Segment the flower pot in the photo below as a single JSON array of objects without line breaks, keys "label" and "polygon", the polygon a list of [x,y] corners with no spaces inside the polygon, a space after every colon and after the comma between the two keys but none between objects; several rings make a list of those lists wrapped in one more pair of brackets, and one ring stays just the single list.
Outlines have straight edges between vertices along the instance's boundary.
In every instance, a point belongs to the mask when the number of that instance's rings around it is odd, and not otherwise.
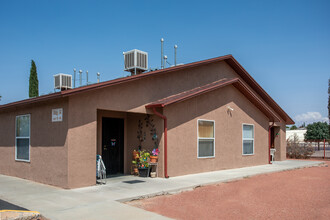
[{"label": "flower pot", "polygon": [[139,152],[135,150],[134,150],[132,154],[133,154],[133,159],[138,159],[139,157]]},{"label": "flower pot", "polygon": [[150,176],[151,178],[155,178],[156,176],[156,172],[150,172]]},{"label": "flower pot", "polygon": [[150,156],[150,163],[157,163],[158,157],[159,156]]},{"label": "flower pot", "polygon": [[149,175],[149,170],[151,169],[147,168],[138,168],[139,172],[139,176],[142,177],[148,177]]}]

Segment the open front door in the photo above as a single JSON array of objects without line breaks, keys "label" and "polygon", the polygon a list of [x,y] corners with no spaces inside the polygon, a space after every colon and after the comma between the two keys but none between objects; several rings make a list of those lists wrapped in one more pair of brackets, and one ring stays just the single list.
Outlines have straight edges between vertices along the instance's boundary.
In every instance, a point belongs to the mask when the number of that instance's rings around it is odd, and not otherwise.
[{"label": "open front door", "polygon": [[108,175],[122,174],[124,170],[124,119],[116,118],[102,118],[102,156],[106,169]]}]

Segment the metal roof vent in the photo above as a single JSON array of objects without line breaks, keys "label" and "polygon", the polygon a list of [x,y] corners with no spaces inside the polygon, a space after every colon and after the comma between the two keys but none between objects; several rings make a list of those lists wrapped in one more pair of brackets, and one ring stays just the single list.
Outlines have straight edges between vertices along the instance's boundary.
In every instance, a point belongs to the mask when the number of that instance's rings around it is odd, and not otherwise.
[{"label": "metal roof vent", "polygon": [[148,53],[135,49],[127,52],[125,52],[123,53],[124,57],[124,63],[125,67],[124,70],[127,71],[131,72],[131,75],[135,75],[143,72],[147,70],[148,70]]},{"label": "metal roof vent", "polygon": [[71,89],[72,87],[72,76],[68,74],[59,73],[59,74],[54,75],[54,89],[64,90]]}]

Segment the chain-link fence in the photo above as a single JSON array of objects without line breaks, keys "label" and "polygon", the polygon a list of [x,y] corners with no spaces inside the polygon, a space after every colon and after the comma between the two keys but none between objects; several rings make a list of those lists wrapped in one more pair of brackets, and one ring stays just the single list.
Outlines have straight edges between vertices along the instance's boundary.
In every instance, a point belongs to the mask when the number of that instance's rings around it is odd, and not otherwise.
[{"label": "chain-link fence", "polygon": [[307,142],[299,143],[299,146],[303,147],[304,146],[310,146],[314,149],[314,153],[310,156],[313,158],[330,158],[330,147],[329,142],[325,142],[325,144],[324,145],[324,141],[320,142],[319,141],[319,145],[317,142]]}]

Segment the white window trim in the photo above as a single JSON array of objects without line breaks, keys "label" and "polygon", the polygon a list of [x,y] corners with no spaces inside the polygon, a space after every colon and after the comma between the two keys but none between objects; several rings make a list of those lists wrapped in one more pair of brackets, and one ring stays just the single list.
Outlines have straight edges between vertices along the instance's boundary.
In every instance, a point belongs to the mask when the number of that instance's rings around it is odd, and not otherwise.
[{"label": "white window trim", "polygon": [[[215,120],[199,119],[197,121],[197,158],[200,159],[211,158],[215,158]],[[210,140],[212,139],[213,141],[214,155],[212,156],[206,156],[200,157],[199,154],[199,140],[201,139]],[[213,122],[213,131],[214,137],[212,138],[199,138],[199,121],[206,121]]]},{"label": "white window trim", "polygon": [[[31,154],[30,150],[31,148],[30,144],[31,128],[31,116],[30,114],[26,114],[24,115],[20,115],[16,116],[15,125],[15,161],[30,162],[30,152]],[[25,137],[17,137],[17,119],[18,117],[22,117],[23,116],[29,116],[29,136]],[[28,160],[22,159],[18,159],[17,156],[17,139],[26,139],[28,138],[29,140],[29,158]]]},{"label": "white window trim", "polygon": [[[255,150],[254,146],[255,142],[255,128],[254,124],[242,123],[242,155],[245,156],[253,155],[255,154]],[[244,140],[253,140],[253,153],[251,154],[244,154],[244,150],[243,148],[244,144]],[[253,138],[244,138],[243,135],[243,131],[244,125],[249,125],[253,127]]]}]

